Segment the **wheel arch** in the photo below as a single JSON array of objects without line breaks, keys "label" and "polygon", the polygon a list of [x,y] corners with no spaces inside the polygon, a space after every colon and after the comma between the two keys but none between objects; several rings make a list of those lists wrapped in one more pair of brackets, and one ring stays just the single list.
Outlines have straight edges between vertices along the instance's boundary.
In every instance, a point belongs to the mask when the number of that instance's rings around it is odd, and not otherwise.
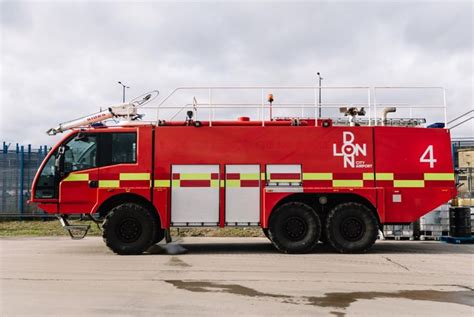
[{"label": "wheel arch", "polygon": [[160,216],[158,211],[155,207],[150,201],[143,197],[139,195],[130,193],[121,193],[110,197],[102,203],[99,207],[96,212],[101,218],[104,218],[111,209],[121,204],[126,203],[136,203],[144,206],[148,208],[161,226],[161,221]]},{"label": "wheel arch", "polygon": [[[275,210],[282,205],[289,202],[301,202],[309,205],[316,211],[322,220],[326,217],[327,213],[336,206],[343,203],[353,202],[362,204],[369,208],[375,215],[380,225],[381,224],[380,217],[375,206],[366,198],[358,194],[352,193],[296,193],[287,196],[278,201],[273,208],[269,216],[269,220]],[[326,203],[322,204],[320,199],[325,197],[327,201]]]}]

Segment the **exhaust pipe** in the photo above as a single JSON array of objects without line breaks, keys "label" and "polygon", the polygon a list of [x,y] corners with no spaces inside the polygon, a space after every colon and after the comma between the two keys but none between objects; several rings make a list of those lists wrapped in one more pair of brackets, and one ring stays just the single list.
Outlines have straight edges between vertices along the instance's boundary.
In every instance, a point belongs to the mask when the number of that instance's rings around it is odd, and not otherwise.
[{"label": "exhaust pipe", "polygon": [[396,107],[386,107],[385,109],[384,107],[382,118],[382,126],[385,126],[387,123],[387,117],[388,113],[392,113],[396,112]]}]

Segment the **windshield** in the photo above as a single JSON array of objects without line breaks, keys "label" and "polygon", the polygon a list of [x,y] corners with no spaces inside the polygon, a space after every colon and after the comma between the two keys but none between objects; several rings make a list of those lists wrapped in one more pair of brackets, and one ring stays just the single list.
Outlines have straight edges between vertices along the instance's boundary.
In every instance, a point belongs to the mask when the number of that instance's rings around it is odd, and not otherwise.
[{"label": "windshield", "polygon": [[[64,146],[64,176],[71,172],[86,169],[97,167],[96,151],[97,147],[97,137],[94,135],[89,135],[79,134],[74,138],[69,140]],[[35,198],[57,198],[57,185],[60,179],[59,175],[56,175],[57,171],[55,165],[58,154],[57,149],[49,158],[40,174],[36,187],[35,194]]]},{"label": "windshield", "polygon": [[96,161],[96,154],[97,144],[95,135],[78,135],[77,137],[71,140],[66,144],[65,149],[64,172],[67,173],[80,170],[86,169],[93,168],[97,166]]}]

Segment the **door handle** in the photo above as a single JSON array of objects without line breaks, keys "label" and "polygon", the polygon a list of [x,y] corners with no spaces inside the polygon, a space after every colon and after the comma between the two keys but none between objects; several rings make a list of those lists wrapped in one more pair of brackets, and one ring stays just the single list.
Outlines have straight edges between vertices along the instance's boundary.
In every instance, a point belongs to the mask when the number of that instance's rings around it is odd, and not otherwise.
[{"label": "door handle", "polygon": [[94,180],[90,181],[89,180],[88,184],[90,188],[98,188],[98,181]]}]

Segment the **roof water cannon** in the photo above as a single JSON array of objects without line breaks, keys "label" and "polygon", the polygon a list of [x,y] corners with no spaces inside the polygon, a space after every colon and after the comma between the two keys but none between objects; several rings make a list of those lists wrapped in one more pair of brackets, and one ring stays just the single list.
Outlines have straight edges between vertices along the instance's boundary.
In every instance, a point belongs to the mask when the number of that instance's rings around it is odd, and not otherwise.
[{"label": "roof water cannon", "polygon": [[359,116],[364,116],[366,113],[363,107],[359,109],[356,107],[349,107],[351,108],[345,107],[340,107],[342,108],[339,108],[341,114],[342,112],[345,116],[349,116],[349,122],[350,126],[357,126],[356,117]]},{"label": "roof water cannon", "polygon": [[107,109],[84,117],[62,123],[60,123],[57,127],[47,130],[46,133],[51,136],[75,128],[89,126],[113,118],[124,118],[125,120],[132,121],[140,119],[144,116],[137,113],[137,109],[158,96],[159,92],[156,90],[151,92],[150,92],[136,98],[130,102],[108,107]]}]

